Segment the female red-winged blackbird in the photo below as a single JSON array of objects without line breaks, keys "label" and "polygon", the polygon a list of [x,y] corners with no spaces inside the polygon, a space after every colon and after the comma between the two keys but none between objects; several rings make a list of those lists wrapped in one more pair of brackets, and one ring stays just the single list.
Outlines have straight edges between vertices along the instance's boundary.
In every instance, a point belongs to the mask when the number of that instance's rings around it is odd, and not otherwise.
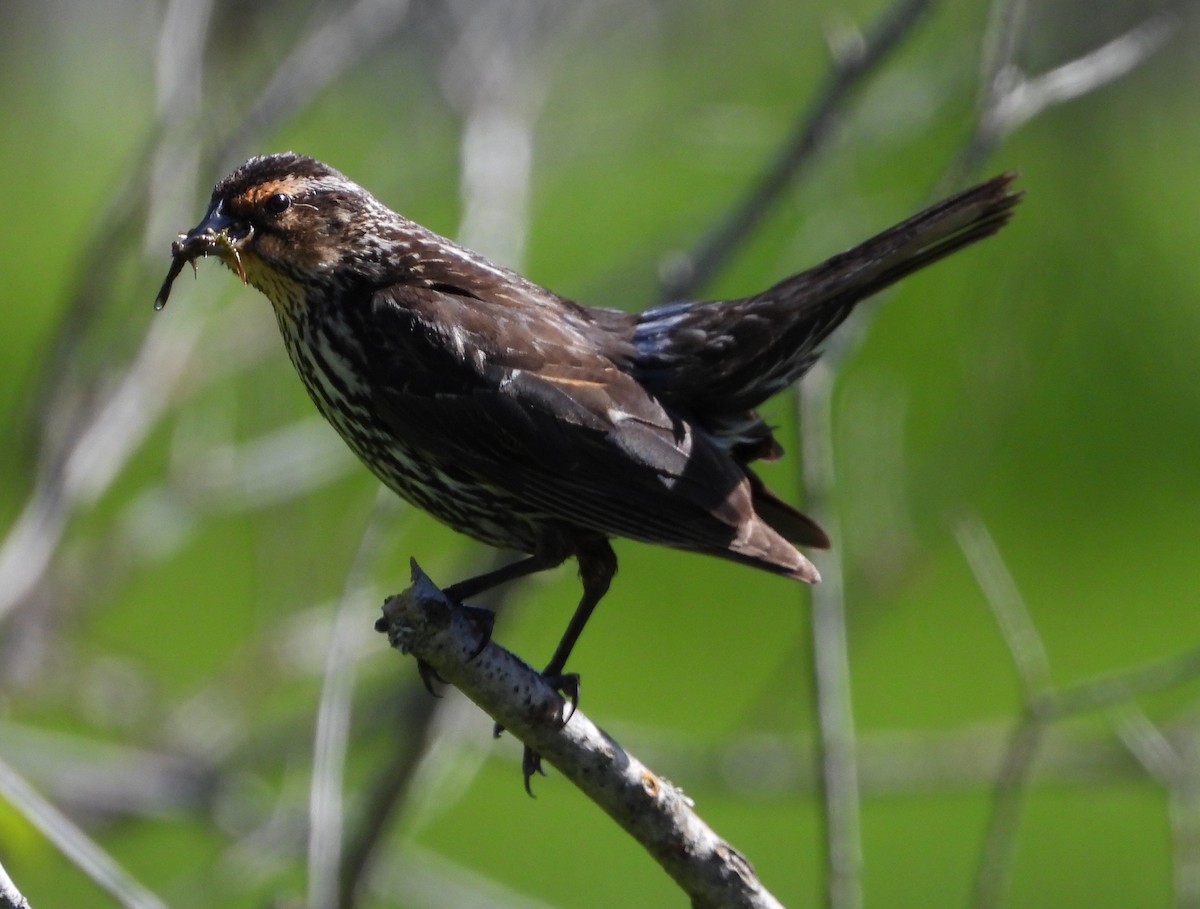
[{"label": "female red-winged blackbird", "polygon": [[458,602],[500,583],[577,558],[584,594],[544,674],[562,686],[566,658],[617,568],[609,537],[620,536],[716,555],[798,580],[815,583],[818,571],[792,544],[827,548],[829,539],[813,521],[775,496],[747,466],[783,452],[755,407],[802,376],[816,359],[820,342],[845,319],[856,303],[920,268],[999,230],[1019,199],[1005,174],[950,198],[850,250],[747,299],[663,304],[637,314],[579,306],[393,212],[348,178],[314,159],[289,153],[252,158],[216,185],[203,221],[173,244],[173,263],[155,304],[161,309],[183,264],[212,253],[271,300],[290,357],[319,410],[378,478],[402,497],[476,540],[530,554],[505,568],[455,584],[444,592]]}]

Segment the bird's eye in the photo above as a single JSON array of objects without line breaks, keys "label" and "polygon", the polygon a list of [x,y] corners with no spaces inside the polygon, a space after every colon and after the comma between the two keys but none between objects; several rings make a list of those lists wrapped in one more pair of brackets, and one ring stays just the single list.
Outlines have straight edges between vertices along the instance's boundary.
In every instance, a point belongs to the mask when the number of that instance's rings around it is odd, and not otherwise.
[{"label": "bird's eye", "polygon": [[292,199],[290,195],[280,192],[267,197],[263,203],[263,207],[266,212],[273,215],[280,215],[292,205]]}]

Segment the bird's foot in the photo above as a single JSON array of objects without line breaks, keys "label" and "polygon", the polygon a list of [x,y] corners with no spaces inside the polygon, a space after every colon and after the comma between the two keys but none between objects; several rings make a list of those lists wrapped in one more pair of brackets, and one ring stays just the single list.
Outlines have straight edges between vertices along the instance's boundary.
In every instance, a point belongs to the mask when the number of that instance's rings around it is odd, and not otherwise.
[{"label": "bird's foot", "polygon": [[495,614],[492,610],[463,603],[458,603],[459,607],[469,623],[479,636],[479,640],[468,657],[468,661],[473,661],[479,656],[491,641],[495,622]]},{"label": "bird's foot", "polygon": [[[542,678],[565,697],[563,708],[556,719],[556,728],[562,729],[572,717],[578,706],[580,686],[580,676],[576,673],[543,673]],[[546,776],[540,754],[526,744],[523,749],[522,770],[525,790],[530,797],[534,797],[531,786],[531,781],[534,774]],[[493,728],[493,737],[499,737],[504,731],[505,727],[497,722]]]},{"label": "bird's foot", "polygon": [[[453,605],[461,610],[466,619],[479,636],[479,640],[467,657],[468,662],[475,660],[491,641],[495,620],[495,613],[487,609],[453,601]],[[418,673],[425,688],[432,696],[441,697],[434,687],[434,683],[444,685],[448,683],[433,666],[423,660],[418,660]],[[380,630],[380,622],[375,627]]]},{"label": "bird's foot", "polygon": [[429,694],[435,697],[442,697],[434,688],[434,682],[442,685],[447,684],[446,680],[441,676],[433,666],[423,660],[418,659],[417,662],[418,673],[423,685]]}]

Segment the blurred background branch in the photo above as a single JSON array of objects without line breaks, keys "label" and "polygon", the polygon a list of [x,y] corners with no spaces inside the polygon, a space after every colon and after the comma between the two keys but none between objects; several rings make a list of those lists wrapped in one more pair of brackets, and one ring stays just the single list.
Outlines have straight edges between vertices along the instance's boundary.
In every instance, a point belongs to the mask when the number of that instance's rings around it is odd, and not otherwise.
[{"label": "blurred background branch", "polygon": [[[531,0],[478,4],[435,0],[239,5],[222,2],[89,5],[15,2],[2,13],[0,84],[17,125],[0,149],[12,178],[0,239],[6,283],[0,402],[12,431],[0,452],[0,756],[146,887],[178,906],[309,899],[310,905],[605,905],[672,900],[656,872],[552,778],[531,804],[513,783],[518,749],[451,691],[433,701],[370,634],[344,636],[336,671],[326,660],[340,602],[368,624],[412,553],[437,577],[469,573],[485,556],[406,511],[358,553],[376,498],[375,485],[309,410],[262,302],[207,265],[157,318],[149,311],[173,234],[194,224],[212,181],[248,154],[290,147],[326,158],[397,208],[582,301],[633,308],[659,295],[749,293],[909,213],[940,176],[958,184],[985,161],[1021,169],[1028,197],[1014,229],[962,260],[911,282],[839,342],[831,374],[806,387],[805,484],[837,529],[836,635],[816,634],[774,579],[646,547],[623,547],[619,584],[579,647],[588,709],[682,785],[788,903],[813,903],[823,887],[832,905],[950,904],[1020,902],[1053,890],[1061,906],[1195,905],[1197,672],[1193,549],[1197,484],[1193,217],[1195,104],[1177,87],[1195,80],[1193,4],[1146,2],[775,4],[601,2],[569,10]],[[0,811],[0,859],[34,906],[94,903],[95,890],[8,799]],[[497,633],[513,651],[548,653],[575,589],[566,575],[523,587]],[[967,511],[982,516],[959,542],[1005,569],[976,588],[944,519]],[[829,661],[843,708],[830,726],[809,698],[815,661]],[[737,616],[688,607],[735,583],[753,591]],[[985,612],[1023,590],[1016,631],[998,637]],[[324,686],[339,707],[321,727],[322,752],[345,760],[313,762],[313,729]],[[697,677],[691,651],[726,652],[730,672]],[[818,755],[849,784],[815,799]],[[786,459],[769,482],[796,491],[796,462]],[[781,401],[768,418],[790,428],[795,414]]]}]

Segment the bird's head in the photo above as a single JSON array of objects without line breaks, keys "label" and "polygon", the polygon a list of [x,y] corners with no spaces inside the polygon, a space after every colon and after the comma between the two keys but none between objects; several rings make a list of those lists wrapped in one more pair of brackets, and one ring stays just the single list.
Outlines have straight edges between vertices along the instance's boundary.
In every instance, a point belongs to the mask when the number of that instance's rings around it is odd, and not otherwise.
[{"label": "bird's head", "polygon": [[314,159],[291,152],[252,158],[215,185],[205,216],[196,227],[178,236],[172,247],[173,262],[155,303],[160,310],[165,304],[174,280],[186,263],[194,265],[197,258],[215,255],[244,281],[255,286],[278,305],[306,281],[331,274],[343,263],[349,251],[358,250],[354,238],[369,235],[377,219],[391,214],[367,192],[334,169]]}]

